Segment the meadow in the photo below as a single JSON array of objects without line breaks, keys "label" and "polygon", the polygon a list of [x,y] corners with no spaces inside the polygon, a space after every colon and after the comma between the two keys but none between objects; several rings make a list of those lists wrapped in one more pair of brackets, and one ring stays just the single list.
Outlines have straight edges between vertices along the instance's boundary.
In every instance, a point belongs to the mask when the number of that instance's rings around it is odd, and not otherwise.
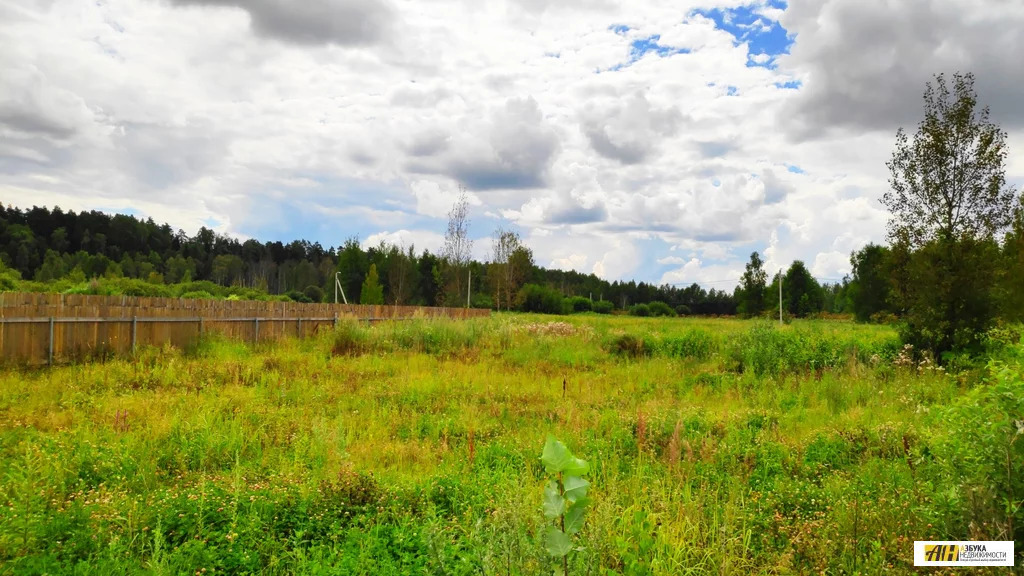
[{"label": "meadow", "polygon": [[927,539],[1017,540],[1019,568],[1024,531],[1024,347],[1018,326],[990,332],[986,359],[955,359],[942,368],[903,347],[892,327],[825,320],[796,321],[783,327],[765,321],[498,314],[490,318],[461,321],[423,320],[374,324],[345,323],[314,338],[253,345],[211,338],[190,350],[140,349],[134,357],[38,369],[10,367],[0,370],[0,574],[550,574],[564,568],[545,548],[545,469],[539,457],[550,434],[588,463],[589,507],[564,566],[573,574],[912,574],[912,542]]}]

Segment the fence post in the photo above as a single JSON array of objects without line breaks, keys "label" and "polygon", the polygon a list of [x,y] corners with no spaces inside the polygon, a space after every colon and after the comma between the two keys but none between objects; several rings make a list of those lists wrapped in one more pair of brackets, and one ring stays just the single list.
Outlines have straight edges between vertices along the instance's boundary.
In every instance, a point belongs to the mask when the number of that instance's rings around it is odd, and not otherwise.
[{"label": "fence post", "polygon": [[297,338],[301,338],[302,337],[301,326],[301,322],[302,318],[298,316],[297,321]]},{"label": "fence post", "polygon": [[255,324],[255,328],[254,343],[258,343],[259,333],[259,318],[255,316],[254,320]]},{"label": "fence post", "polygon": [[334,316],[334,323],[333,321],[334,328],[336,331],[338,324],[338,313],[335,313]]},{"label": "fence post", "polygon": [[204,332],[204,317],[200,316],[199,319],[199,334],[201,338]]},{"label": "fence post", "polygon": [[54,342],[54,317],[51,316],[49,319],[49,328],[48,351],[48,365],[52,366],[53,362]]},{"label": "fence post", "polygon": [[133,355],[136,351],[137,333],[137,316],[133,315],[131,329],[131,348]]}]

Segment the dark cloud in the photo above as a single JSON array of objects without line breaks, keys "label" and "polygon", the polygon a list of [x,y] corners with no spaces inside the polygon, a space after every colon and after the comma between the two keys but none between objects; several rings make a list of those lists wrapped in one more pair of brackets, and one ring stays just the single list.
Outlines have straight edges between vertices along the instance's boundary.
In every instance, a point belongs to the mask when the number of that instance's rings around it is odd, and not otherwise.
[{"label": "dark cloud", "polygon": [[509,99],[504,107],[494,112],[490,120],[479,133],[470,133],[469,138],[449,146],[448,141],[434,140],[432,149],[429,138],[421,151],[426,152],[443,147],[445,153],[436,158],[412,162],[406,167],[414,172],[444,174],[457,180],[472,190],[521,189],[541,188],[547,184],[548,172],[560,149],[560,143],[555,132],[545,121],[537,103],[533,98]]},{"label": "dark cloud", "polygon": [[121,171],[132,176],[147,188],[170,191],[183,184],[195,181],[218,168],[227,156],[228,142],[208,125],[192,124],[181,126],[169,126],[153,124],[126,124],[122,133],[114,137],[115,152],[112,156],[119,165]]},{"label": "dark cloud", "polygon": [[572,198],[567,198],[565,202],[561,205],[547,211],[544,216],[544,221],[549,224],[585,224],[605,221],[608,217],[608,212],[604,204],[599,202],[590,207],[585,207]]},{"label": "dark cloud", "polygon": [[309,45],[330,44],[345,46],[373,45],[383,39],[394,17],[393,9],[381,0],[170,0],[172,4],[183,6],[209,6],[236,7],[244,10],[250,15],[252,29],[258,34],[292,43]]},{"label": "dark cloud", "polygon": [[431,130],[416,135],[403,147],[411,156],[420,157],[434,156],[443,152],[448,149],[450,142],[449,135],[443,131],[439,130]]},{"label": "dark cloud", "polygon": [[606,126],[591,125],[584,128],[584,132],[594,150],[599,154],[607,158],[617,160],[624,164],[635,164],[645,160],[653,148],[653,142],[649,140],[641,140],[614,142],[608,134]]},{"label": "dark cloud", "polygon": [[656,149],[658,143],[662,138],[676,134],[683,119],[682,115],[676,107],[672,106],[661,109],[653,108],[642,93],[636,93],[633,98],[620,105],[615,105],[605,110],[590,110],[585,113],[582,129],[592,148],[600,155],[626,164],[636,164],[647,160]]},{"label": "dark cloud", "polygon": [[766,169],[763,174],[762,179],[764,187],[764,200],[765,204],[775,204],[782,201],[791,193],[795,191],[793,186],[780,180],[771,169]]},{"label": "dark cloud", "polygon": [[703,157],[710,158],[717,158],[726,156],[730,152],[735,149],[734,143],[726,142],[706,141],[708,142],[694,142]]},{"label": "dark cloud", "polygon": [[813,138],[832,129],[895,131],[897,126],[912,127],[921,119],[924,85],[937,73],[974,72],[981,103],[991,106],[993,120],[1007,126],[1024,126],[1024,68],[1019,62],[1024,46],[1024,3],[991,0],[969,3],[958,1],[907,0],[896,2],[882,0],[793,0],[780,21],[797,38],[790,55],[780,57],[781,66],[806,74],[804,84],[785,116],[792,119],[790,129],[800,138]]},{"label": "dark cloud", "polygon": [[66,139],[76,134],[76,127],[72,124],[63,119],[50,116],[31,109],[7,105],[0,103],[0,124],[18,132],[33,134],[41,134],[57,139]]}]

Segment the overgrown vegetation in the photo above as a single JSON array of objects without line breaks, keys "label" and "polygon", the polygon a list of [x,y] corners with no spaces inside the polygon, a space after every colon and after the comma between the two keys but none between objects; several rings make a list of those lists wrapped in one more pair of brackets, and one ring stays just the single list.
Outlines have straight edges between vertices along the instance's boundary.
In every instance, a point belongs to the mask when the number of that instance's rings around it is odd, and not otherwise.
[{"label": "overgrown vegetation", "polygon": [[0,370],[0,572],[14,574],[237,574],[350,573],[551,574],[552,561],[544,494],[552,473],[537,454],[549,433],[589,461],[588,511],[562,567],[572,574],[853,574],[900,574],[913,572],[909,541],[926,539],[1022,539],[1024,348],[1019,325],[990,331],[984,361],[965,359],[944,368],[907,351],[889,326],[797,319],[785,327],[753,321],[577,316],[498,315],[487,320],[344,324],[311,340],[251,346],[229,340],[208,340],[190,352],[143,348],[132,358],[38,370]]}]

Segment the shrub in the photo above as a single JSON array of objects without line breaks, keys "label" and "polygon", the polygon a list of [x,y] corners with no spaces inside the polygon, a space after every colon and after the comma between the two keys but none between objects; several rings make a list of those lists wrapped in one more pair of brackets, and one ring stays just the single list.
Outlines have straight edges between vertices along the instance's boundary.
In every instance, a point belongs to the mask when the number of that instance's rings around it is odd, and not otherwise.
[{"label": "shrub", "polygon": [[691,314],[691,310],[690,307],[684,304],[676,306],[676,313],[680,316],[687,316]]},{"label": "shrub", "polygon": [[474,293],[471,297],[471,308],[492,309],[495,307],[493,299],[489,294],[483,293]]},{"label": "shrub", "polygon": [[367,329],[354,320],[347,320],[338,323],[337,327],[334,334],[334,340],[331,351],[333,356],[354,356],[367,352],[370,348],[370,336]]},{"label": "shrub", "polygon": [[649,306],[646,304],[640,303],[642,304],[636,304],[630,307],[629,314],[633,316],[644,317],[651,316],[651,312]]},{"label": "shrub", "polygon": [[669,357],[690,358],[704,360],[710,357],[716,346],[714,338],[706,330],[692,329],[680,335],[665,337],[656,345],[658,353]]},{"label": "shrub", "polygon": [[185,293],[204,292],[214,296],[222,296],[224,293],[224,288],[210,281],[193,281],[177,284],[173,286],[174,291],[178,297],[184,297]]},{"label": "shrub", "polygon": [[311,303],[313,301],[304,294],[304,293],[297,290],[291,290],[286,293],[286,296],[291,300],[295,302],[307,303]]},{"label": "shrub", "polygon": [[192,291],[181,294],[179,297],[185,299],[214,299],[216,296],[205,291]]},{"label": "shrub", "polygon": [[593,310],[593,302],[588,298],[576,296],[566,300],[571,308],[571,312],[573,313],[588,312]]},{"label": "shrub", "polygon": [[596,302],[593,302],[592,307],[593,312],[600,314],[611,314],[614,308],[613,302],[601,300]]},{"label": "shrub", "polygon": [[655,301],[648,304],[649,311],[651,316],[661,316],[672,317],[676,316],[676,312],[666,303],[659,301]]},{"label": "shrub", "polygon": [[313,285],[309,285],[303,290],[303,294],[309,299],[309,301],[318,303],[324,301],[324,293],[323,289],[318,286]]},{"label": "shrub", "polygon": [[650,352],[643,339],[631,334],[623,334],[612,337],[604,346],[611,354],[619,356],[634,358],[648,355]]},{"label": "shrub", "polygon": [[517,296],[517,307],[520,311],[553,314],[564,314],[563,298],[560,293],[552,289],[534,284],[526,284],[519,292]]},{"label": "shrub", "polygon": [[948,480],[943,485],[957,484],[963,521],[979,533],[977,539],[1021,541],[1024,537],[1024,507],[1020,506],[1020,497],[1024,492],[1024,442],[1020,438],[1024,433],[1024,372],[1021,365],[1009,365],[992,361],[988,369],[991,375],[986,384],[972,390],[941,412],[941,420],[947,423],[951,432],[937,443],[936,450]]}]

